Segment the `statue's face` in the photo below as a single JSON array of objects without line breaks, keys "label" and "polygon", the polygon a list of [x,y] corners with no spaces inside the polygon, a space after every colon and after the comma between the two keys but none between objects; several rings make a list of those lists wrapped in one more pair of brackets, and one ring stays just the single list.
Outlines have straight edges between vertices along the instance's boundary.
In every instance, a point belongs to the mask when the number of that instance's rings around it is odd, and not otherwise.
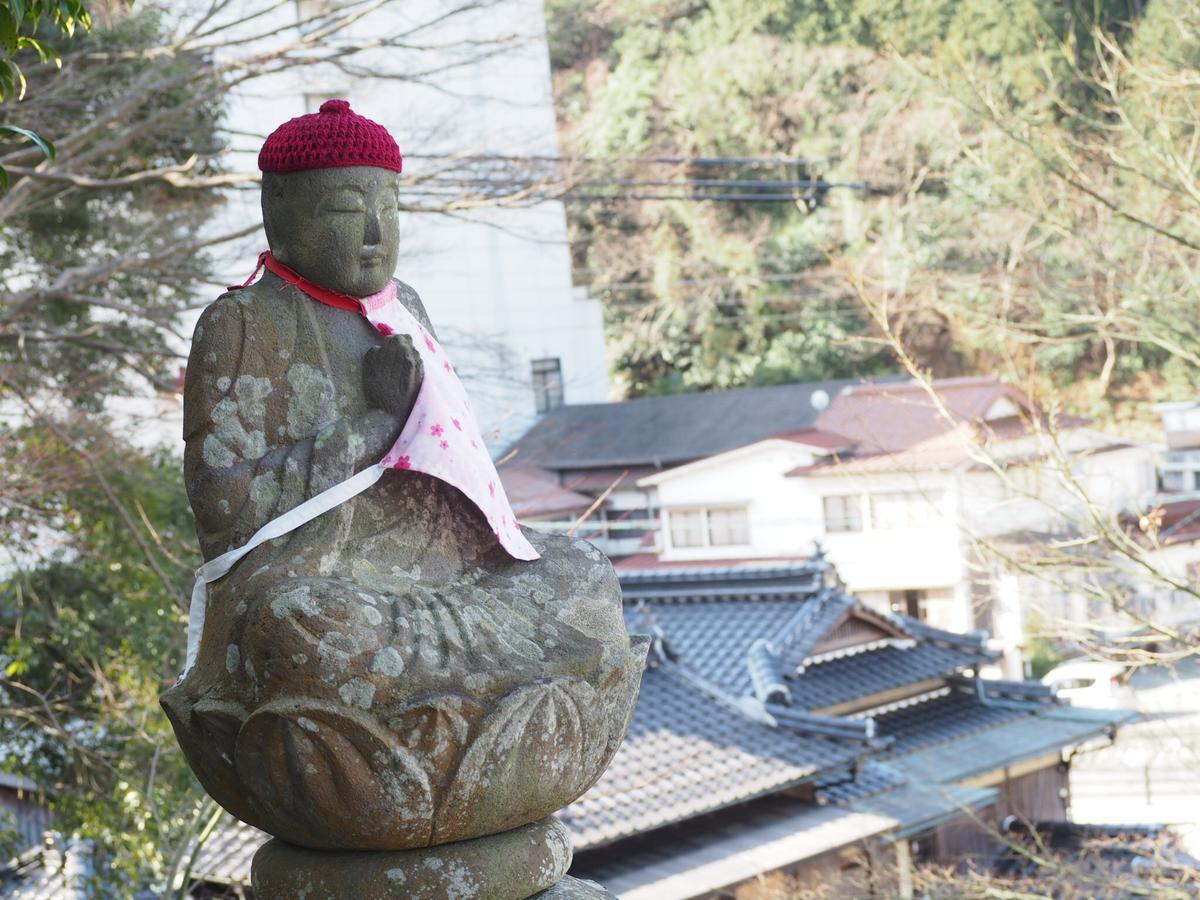
[{"label": "statue's face", "polygon": [[286,173],[264,173],[262,199],[264,223],[273,256],[319,286],[357,297],[364,297],[382,290],[394,273],[398,256],[398,173],[383,168],[359,166]]}]

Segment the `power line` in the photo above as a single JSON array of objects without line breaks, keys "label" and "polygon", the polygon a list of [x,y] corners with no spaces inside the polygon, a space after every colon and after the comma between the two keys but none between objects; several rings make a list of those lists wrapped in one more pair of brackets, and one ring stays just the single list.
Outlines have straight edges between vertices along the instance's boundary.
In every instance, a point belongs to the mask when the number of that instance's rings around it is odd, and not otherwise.
[{"label": "power line", "polygon": [[674,156],[644,156],[622,157],[523,155],[479,154],[472,155],[442,154],[405,154],[405,159],[421,159],[445,161],[480,162],[506,162],[593,163],[605,164],[622,163],[641,163],[673,165],[719,166],[738,165],[746,166],[763,165],[784,165],[805,166],[836,163],[840,159],[836,157],[805,158],[789,157],[724,156],[708,157]]}]

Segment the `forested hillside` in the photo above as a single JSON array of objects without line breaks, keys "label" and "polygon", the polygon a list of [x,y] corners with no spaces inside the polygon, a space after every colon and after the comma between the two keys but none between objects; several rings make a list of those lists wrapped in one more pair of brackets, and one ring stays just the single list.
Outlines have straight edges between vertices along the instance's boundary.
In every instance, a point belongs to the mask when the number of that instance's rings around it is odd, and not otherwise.
[{"label": "forested hillside", "polygon": [[[942,375],[999,370],[1062,391],[1078,409],[1104,412],[1114,398],[1189,394],[1197,381],[1196,279],[1200,271],[1200,186],[1197,182],[1197,118],[1200,113],[1200,12],[1193,0],[922,0],[757,0],[547,0],[563,152],[605,159],[605,177],[623,190],[619,200],[575,199],[568,203],[577,279],[605,300],[617,373],[631,395],[897,370],[905,362]],[[771,163],[651,161],[662,157],[773,158]],[[644,199],[659,183],[677,186],[672,199]],[[738,200],[695,199],[722,191]]]}]

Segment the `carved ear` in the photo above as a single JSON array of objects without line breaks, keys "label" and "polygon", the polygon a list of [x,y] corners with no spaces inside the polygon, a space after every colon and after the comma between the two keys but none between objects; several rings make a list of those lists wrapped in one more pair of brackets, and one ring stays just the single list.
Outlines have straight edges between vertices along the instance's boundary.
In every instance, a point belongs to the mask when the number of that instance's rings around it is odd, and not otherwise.
[{"label": "carved ear", "polygon": [[286,193],[284,189],[283,180],[277,173],[264,173],[261,185],[261,207],[264,229],[268,244],[278,257],[281,246],[281,239],[282,235],[276,225],[276,220],[281,214],[286,220],[287,214],[283,208],[286,204]]}]

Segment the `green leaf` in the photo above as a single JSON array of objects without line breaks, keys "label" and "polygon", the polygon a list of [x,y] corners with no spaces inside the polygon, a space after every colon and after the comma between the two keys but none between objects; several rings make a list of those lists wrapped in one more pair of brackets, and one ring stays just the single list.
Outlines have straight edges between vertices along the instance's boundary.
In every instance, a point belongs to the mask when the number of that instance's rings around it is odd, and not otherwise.
[{"label": "green leaf", "polygon": [[8,54],[15,53],[18,47],[18,38],[17,25],[9,9],[0,6],[0,43]]},{"label": "green leaf", "polygon": [[10,11],[18,30],[25,16],[24,0],[10,0],[9,5]]},{"label": "green leaf", "polygon": [[21,37],[20,42],[21,46],[34,50],[38,55],[42,63],[55,62],[57,67],[61,69],[61,58],[57,51],[52,47],[39,40],[28,37]]},{"label": "green leaf", "polygon": [[0,192],[6,191],[10,184],[10,177],[4,167],[0,165]]},{"label": "green leaf", "polygon": [[53,143],[34,132],[28,129],[13,125],[5,124],[0,124],[0,132],[6,132],[19,135],[27,138],[40,148],[45,156],[52,161],[55,157],[56,151]]}]

